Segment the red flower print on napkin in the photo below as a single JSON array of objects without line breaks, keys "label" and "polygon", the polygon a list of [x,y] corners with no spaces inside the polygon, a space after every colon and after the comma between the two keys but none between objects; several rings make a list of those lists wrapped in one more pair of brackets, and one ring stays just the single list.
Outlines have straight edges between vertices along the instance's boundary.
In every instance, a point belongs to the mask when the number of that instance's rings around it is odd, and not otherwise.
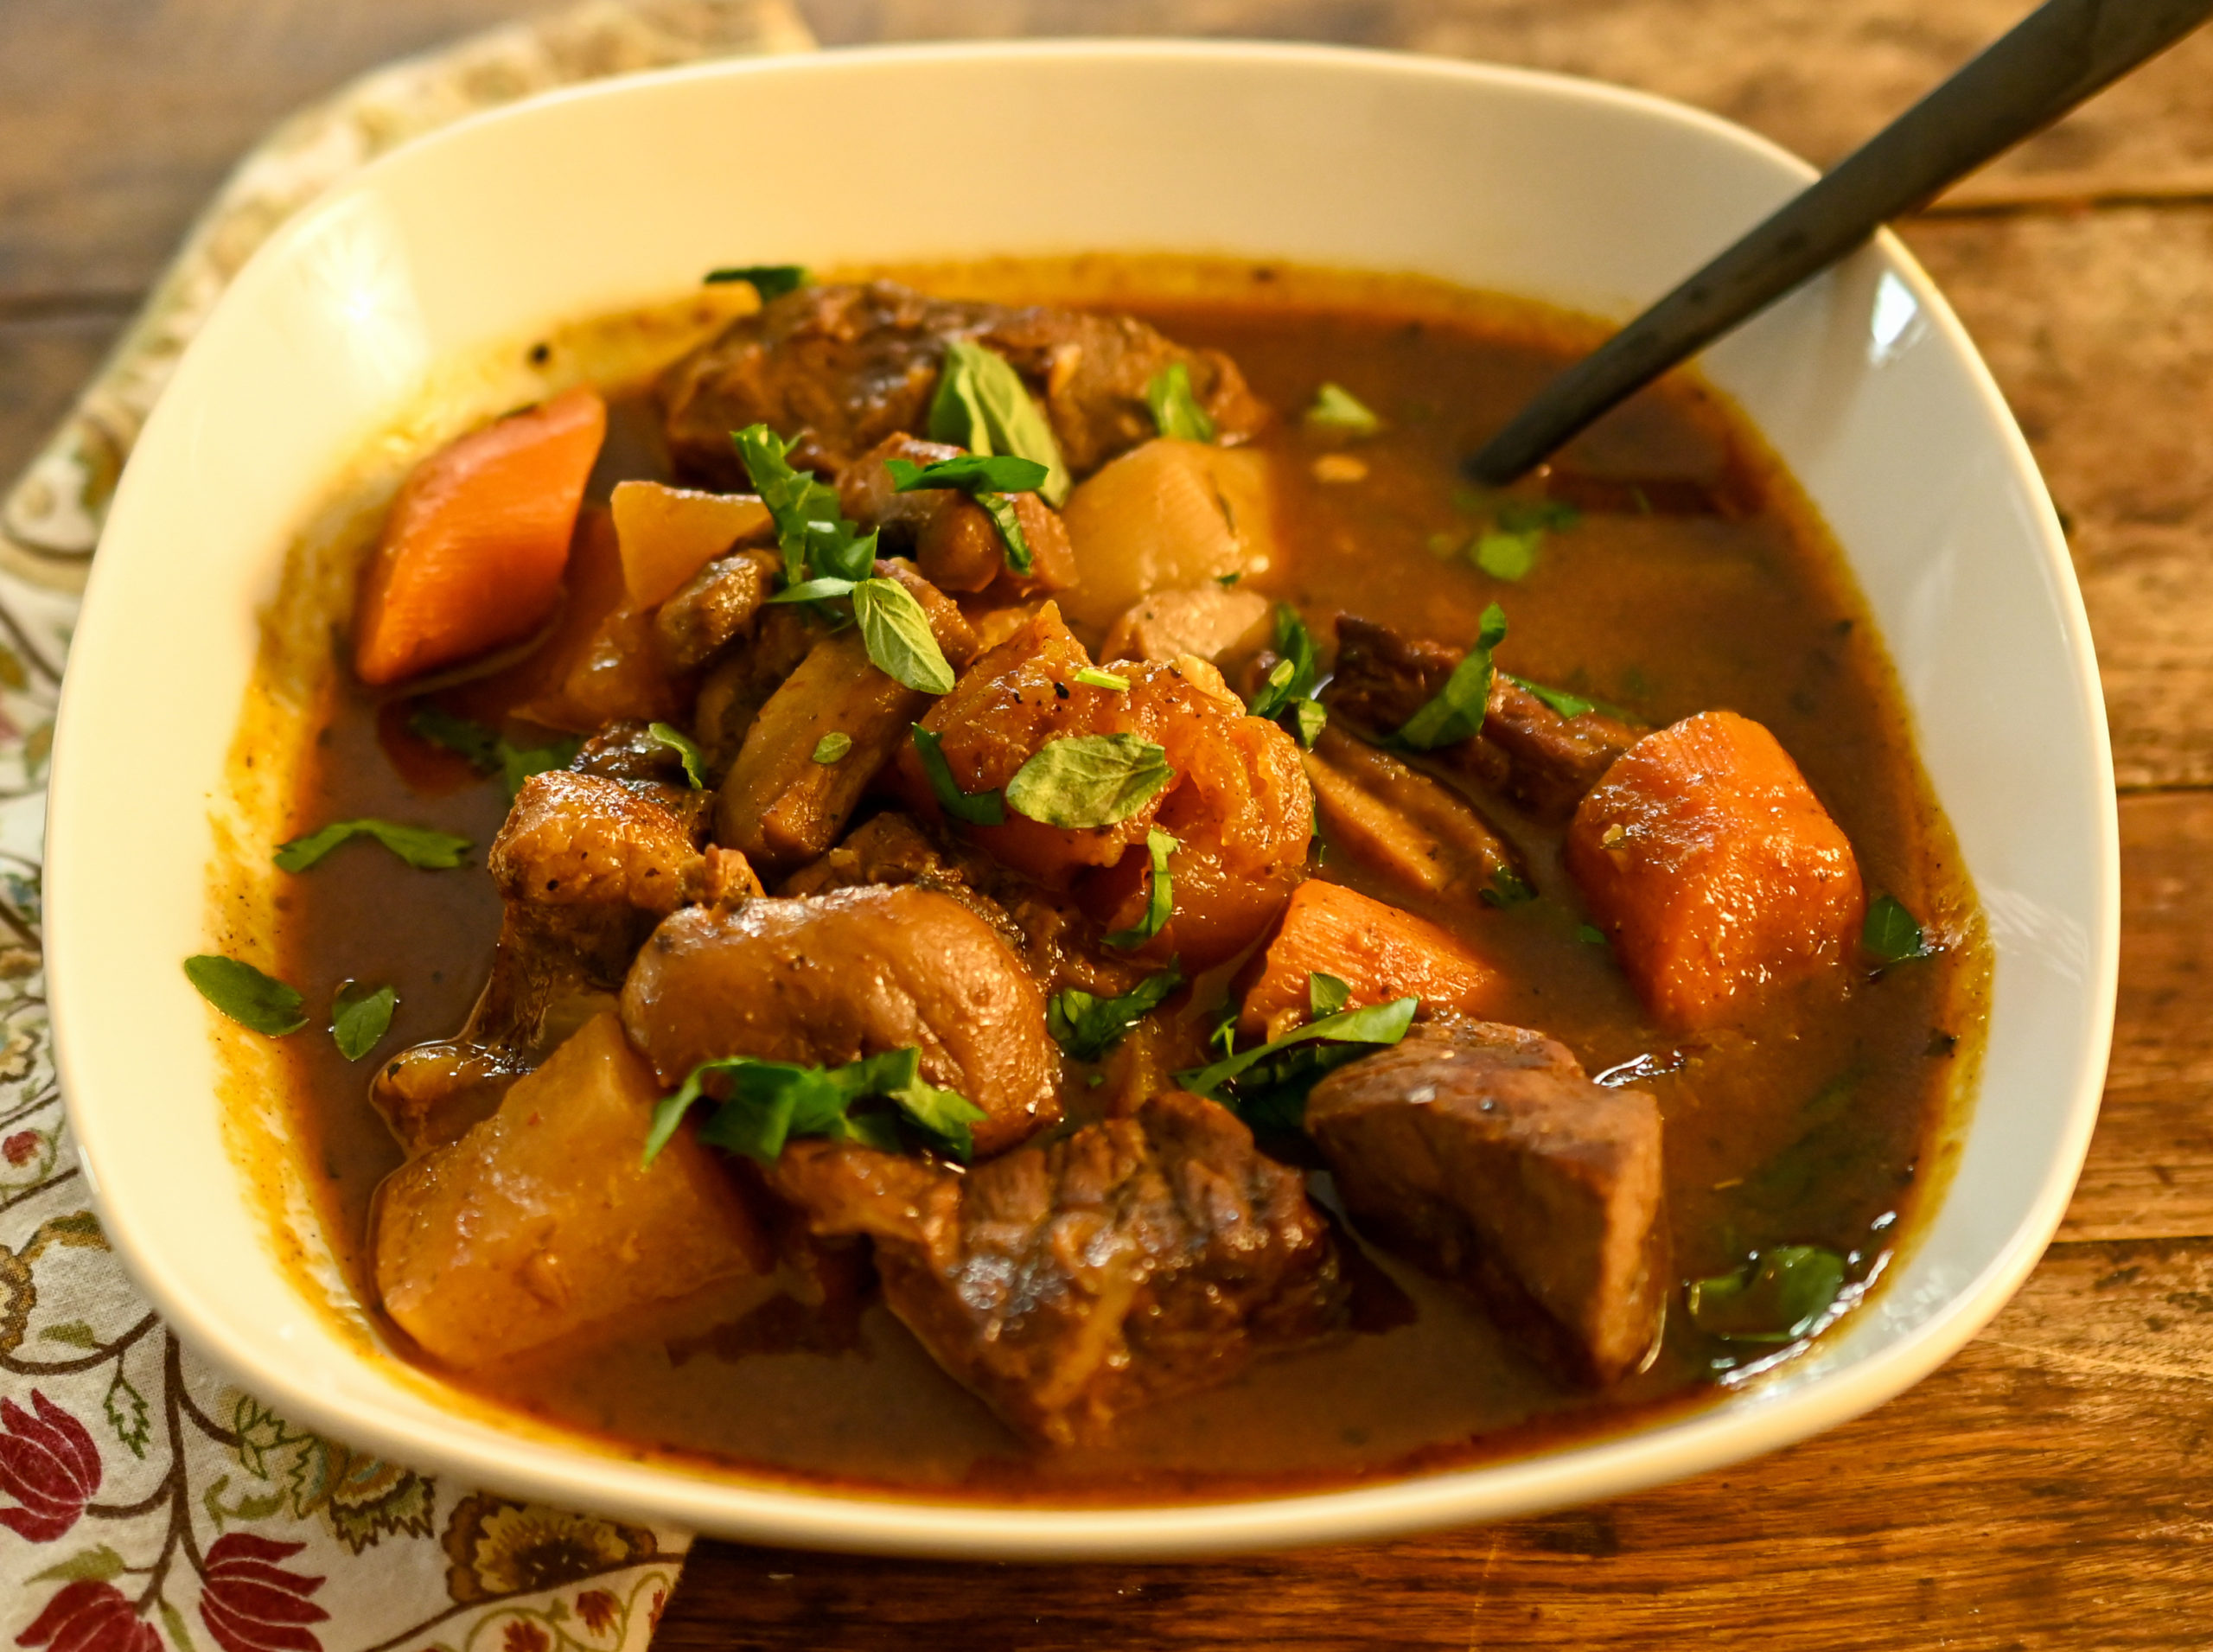
[{"label": "red flower print on napkin", "polygon": [[326,1579],[283,1570],[275,1564],[301,1551],[305,1544],[278,1542],[245,1532],[234,1532],[220,1538],[207,1552],[199,1612],[210,1632],[227,1652],[322,1652],[318,1638],[303,1625],[327,1619],[328,1613],[308,1599]]},{"label": "red flower print on napkin", "polygon": [[0,1487],[14,1496],[21,1506],[0,1510],[0,1522],[32,1543],[48,1543],[58,1539],[74,1525],[102,1481],[101,1460],[90,1434],[79,1421],[35,1389],[31,1396],[35,1417],[10,1400],[0,1400]]},{"label": "red flower print on napkin", "polygon": [[49,1602],[36,1619],[16,1637],[18,1646],[48,1649],[48,1652],[163,1652],[157,1633],[137,1615],[131,1604],[111,1582],[80,1579],[66,1585]]}]

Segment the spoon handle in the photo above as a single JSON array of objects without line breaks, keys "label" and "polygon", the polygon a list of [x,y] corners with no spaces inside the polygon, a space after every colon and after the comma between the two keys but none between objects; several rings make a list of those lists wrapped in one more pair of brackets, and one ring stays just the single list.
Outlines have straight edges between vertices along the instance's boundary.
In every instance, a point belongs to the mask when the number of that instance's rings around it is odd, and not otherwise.
[{"label": "spoon handle", "polygon": [[1480,484],[1501,487],[1529,469],[1620,402],[1860,245],[1885,223],[1929,201],[1953,182],[2041,128],[2191,31],[2213,13],[2213,0],[2048,0],[2039,8],[1840,163],[1590,354],[1553,379],[1463,467]]}]

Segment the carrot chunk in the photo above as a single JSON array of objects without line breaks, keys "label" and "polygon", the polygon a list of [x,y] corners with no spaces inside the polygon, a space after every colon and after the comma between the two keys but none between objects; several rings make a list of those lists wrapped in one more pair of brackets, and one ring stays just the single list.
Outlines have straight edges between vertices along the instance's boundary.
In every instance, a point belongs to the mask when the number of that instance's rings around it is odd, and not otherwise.
[{"label": "carrot chunk", "polygon": [[1851,845],[1768,729],[1733,712],[1712,711],[1646,736],[1615,762],[1578,807],[1567,834],[1566,864],[1648,1007],[1663,1024],[1690,1030],[1736,1021],[1774,990],[1833,968],[1848,955],[1864,915],[1864,889]]},{"label": "carrot chunk", "polygon": [[647,481],[628,481],[615,485],[610,499],[614,524],[619,539],[624,581],[630,604],[640,609],[654,608],[675,594],[709,562],[739,544],[769,538],[775,526],[767,507],[757,497],[748,494],[723,495],[674,488]]},{"label": "carrot chunk", "polygon": [[361,679],[374,686],[395,682],[528,636],[548,619],[555,608],[584,488],[604,436],[607,409],[597,394],[573,389],[536,408],[465,435],[418,464],[399,492],[365,573],[356,614],[355,668]]},{"label": "carrot chunk", "polygon": [[1345,1008],[1355,1009],[1410,996],[1421,999],[1421,1014],[1444,1010],[1479,1016],[1491,1008],[1502,979],[1499,972],[1451,934],[1432,923],[1336,883],[1310,879],[1293,893],[1276,936],[1266,949],[1261,972],[1244,996],[1239,1025],[1243,1035],[1275,1036],[1307,1019],[1311,973],[1329,974],[1344,981],[1350,989]]}]

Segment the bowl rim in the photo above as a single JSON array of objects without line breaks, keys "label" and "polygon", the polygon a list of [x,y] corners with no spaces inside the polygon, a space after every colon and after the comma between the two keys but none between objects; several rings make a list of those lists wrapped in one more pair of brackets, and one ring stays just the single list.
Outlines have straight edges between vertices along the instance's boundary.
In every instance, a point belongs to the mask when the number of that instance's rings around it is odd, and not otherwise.
[{"label": "bowl rim", "polygon": [[[2095,915],[2082,992],[2096,1014],[2076,1064],[2064,1130],[2028,1212],[1992,1259],[1941,1307],[1890,1341],[1796,1391],[1749,1408],[1715,1404],[1653,1424],[1501,1460],[1336,1489],[1195,1501],[1093,1507],[937,1500],[896,1492],[780,1482],[619,1457],[579,1439],[440,1438],[399,1416],[363,1415],[276,1362],[207,1311],[135,1210],[115,1204],[100,1167],[107,1127],[82,1094],[75,1052],[94,1036],[63,981],[75,972],[74,890],[92,876],[77,869],[67,825],[78,809],[71,677],[58,705],[48,814],[48,950],[56,1070],[80,1161],[106,1234],[133,1279],[194,1351],[298,1421],[388,1457],[534,1499],[784,1546],[971,1559],[1178,1558],[1363,1539],[1478,1520],[1506,1518],[1629,1493],[1737,1463],[1848,1420],[1904,1391],[1950,1357],[1993,1317],[2031,1272],[2063,1216],[2096,1119],[2117,991],[2120,912],[2117,801],[2108,786],[2089,882]],[[1815,169],[1770,141],[1722,118],[1648,92],[1557,73],[1372,48],[1270,41],[1080,38],[1003,41],[932,41],[700,63],[566,87],[471,116],[381,156],[280,227],[234,278],[284,258],[316,221],[439,149],[488,125],[540,119],[550,107],[651,96],[666,84],[839,73],[877,65],[1114,58],[1128,63],[1287,63],[1542,93],[1697,130],[1812,181]],[[1885,228],[1872,244],[1886,272],[1905,284],[1966,371],[2012,476],[2025,490],[2100,773],[2111,777],[2110,743],[2088,621],[2062,531],[2028,444],[1965,328],[1899,238]],[[100,624],[118,559],[95,558],[85,595],[84,620]],[[183,416],[167,396],[150,417],[140,443],[166,442]],[[111,520],[135,493],[126,467]]]}]

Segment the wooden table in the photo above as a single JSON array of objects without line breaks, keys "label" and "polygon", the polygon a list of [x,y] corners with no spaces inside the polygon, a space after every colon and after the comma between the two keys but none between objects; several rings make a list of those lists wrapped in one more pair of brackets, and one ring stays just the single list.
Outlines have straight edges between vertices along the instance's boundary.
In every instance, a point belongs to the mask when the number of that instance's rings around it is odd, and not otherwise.
[{"label": "wooden table", "polygon": [[[2061,1236],[2016,1302],[1946,1369],[1863,1420],[1755,1464],[1598,1508],[1393,1543],[1189,1566],[990,1566],[853,1560],[703,1544],[662,1626],[661,1646],[775,1649],[1374,1646],[1680,1649],[1723,1639],[1776,1649],[2205,1647],[2213,1641],[2213,38],[2202,38],[2044,137],[1904,230],[1980,341],[2030,437],[2067,520],[2103,665],[2120,778],[2125,913],[2119,1021],[2102,1121]],[[90,368],[229,159],[284,109],[371,62],[532,9],[518,0],[0,0],[0,476],[11,474]],[[2026,0],[800,0],[825,42],[978,34],[1181,33],[1312,38],[1469,55],[1591,73],[1704,104],[1820,161],[1832,160],[2025,9]]]}]

